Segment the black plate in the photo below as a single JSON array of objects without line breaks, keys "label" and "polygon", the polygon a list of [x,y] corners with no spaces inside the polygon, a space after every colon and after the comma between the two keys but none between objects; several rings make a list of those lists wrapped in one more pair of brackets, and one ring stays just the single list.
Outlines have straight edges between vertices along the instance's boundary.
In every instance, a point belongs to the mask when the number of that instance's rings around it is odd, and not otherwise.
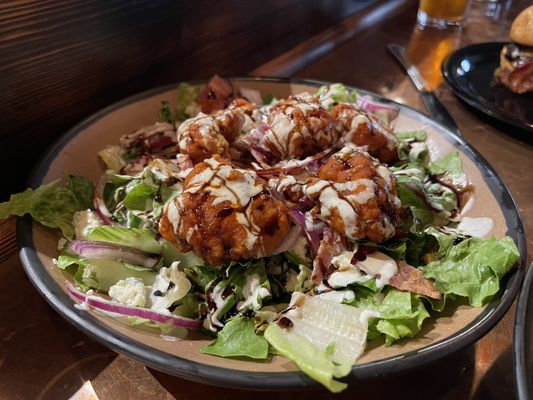
[{"label": "black plate", "polygon": [[533,399],[533,262],[529,268],[520,293],[516,314],[516,321],[514,339],[514,357],[518,397],[522,400]]},{"label": "black plate", "polygon": [[[27,275],[36,288],[50,305],[67,320],[86,334],[110,348],[133,358],[155,369],[190,380],[225,387],[260,390],[276,390],[318,388],[319,384],[300,371],[290,372],[263,372],[238,370],[204,364],[171,355],[148,346],[116,331],[90,314],[73,307],[74,302],[56,282],[39,259],[34,242],[32,222],[28,216],[17,220],[17,239],[20,250],[20,259]],[[517,268],[512,269],[502,280],[500,290],[480,314],[471,322],[457,332],[442,340],[420,349],[404,353],[397,356],[354,366],[350,375],[342,380],[353,383],[359,380],[400,374],[421,368],[473,343],[487,333],[505,314],[513,302],[521,286],[527,254],[526,239],[522,222],[514,201],[506,186],[484,157],[461,138],[418,111],[370,92],[357,89],[361,94],[370,95],[376,100],[398,106],[403,112],[417,117],[422,125],[433,128],[449,142],[479,166],[480,173],[494,195],[500,199],[501,211],[509,229],[507,233],[516,243],[521,256]],[[104,116],[131,103],[175,88],[178,84],[158,88],[133,96],[110,106],[90,117],[73,128],[57,141],[37,165],[28,183],[34,188],[42,184],[50,165],[67,144],[81,134],[85,128]],[[259,80],[268,82],[301,83],[317,87],[330,82],[265,78],[235,78],[241,80]]]},{"label": "black plate", "polygon": [[442,72],[445,80],[455,95],[482,112],[501,121],[529,131],[533,133],[533,93],[521,94],[515,94],[505,87],[496,83],[494,76],[494,72],[499,65],[499,56],[501,49],[506,43],[493,42],[470,45],[460,49],[452,53],[442,64]]}]

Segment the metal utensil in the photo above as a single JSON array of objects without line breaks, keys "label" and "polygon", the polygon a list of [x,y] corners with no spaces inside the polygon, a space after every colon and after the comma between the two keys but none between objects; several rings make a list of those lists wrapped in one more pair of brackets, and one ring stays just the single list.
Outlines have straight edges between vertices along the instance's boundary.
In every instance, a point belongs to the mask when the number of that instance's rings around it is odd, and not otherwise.
[{"label": "metal utensil", "polygon": [[427,86],[416,66],[411,63],[407,58],[405,54],[405,48],[396,44],[389,44],[387,47],[390,52],[403,67],[418,91],[423,102],[431,117],[436,121],[444,125],[458,135],[462,136],[460,131],[453,118],[431,90]]}]

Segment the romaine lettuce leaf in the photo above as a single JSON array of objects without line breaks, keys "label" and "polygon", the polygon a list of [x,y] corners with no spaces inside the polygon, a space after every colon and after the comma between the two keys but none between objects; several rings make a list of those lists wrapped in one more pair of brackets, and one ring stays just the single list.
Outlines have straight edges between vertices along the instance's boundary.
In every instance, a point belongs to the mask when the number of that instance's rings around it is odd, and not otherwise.
[{"label": "romaine lettuce leaf", "polygon": [[199,93],[201,88],[198,86],[192,86],[188,84],[184,83],[180,83],[177,89],[176,98],[177,102],[177,106],[175,115],[177,120],[184,120],[190,117],[195,113],[190,113],[190,108],[196,104],[196,99]]},{"label": "romaine lettuce leaf", "polygon": [[418,129],[420,130],[407,131],[403,131],[395,132],[396,137],[401,140],[404,141],[414,141],[425,142],[427,139],[427,132],[422,129]]},{"label": "romaine lettuce leaf", "polygon": [[303,336],[297,333],[287,334],[287,332],[276,323],[269,325],[265,331],[264,335],[266,339],[274,348],[277,354],[284,356],[290,359],[306,374],[323,385],[335,394],[347,388],[347,384],[338,381],[333,378],[346,376],[349,372],[346,368],[342,368],[333,361],[330,349],[323,350],[314,345]]},{"label": "romaine lettuce leaf", "polygon": [[200,349],[202,353],[223,357],[247,357],[255,359],[266,359],[268,355],[268,342],[261,336],[255,334],[255,325],[252,319],[241,316],[236,316],[227,321],[223,329],[218,334],[216,340],[207,346]]},{"label": "romaine lettuce leaf", "polygon": [[148,253],[157,254],[161,254],[162,250],[162,244],[156,240],[152,232],[146,229],[132,228],[127,228],[115,226],[101,226],[89,230],[86,236],[88,240],[105,242],[123,245],[136,248]]},{"label": "romaine lettuce leaf", "polygon": [[369,339],[374,339],[382,334],[385,335],[385,342],[387,346],[404,337],[413,338],[420,330],[423,322],[429,315],[420,297],[416,294],[387,287],[378,295],[369,290],[357,290],[355,299],[351,304],[357,307],[375,311],[379,313],[379,317],[375,319],[370,323],[369,330]]},{"label": "romaine lettuce leaf", "polygon": [[9,201],[0,204],[0,219],[5,219],[11,215],[22,216],[29,213],[35,221],[40,223],[45,226],[53,228],[59,228],[65,237],[70,238],[74,238],[74,231],[72,223],[74,213],[82,209],[77,199],[72,190],[62,187],[59,180],[43,185],[36,189],[27,189],[23,192],[12,195]]},{"label": "romaine lettuce leaf", "polygon": [[343,102],[355,103],[357,100],[357,92],[348,90],[343,84],[338,83],[334,83],[334,84],[323,86],[318,89],[317,94],[323,106],[330,110],[337,104]]},{"label": "romaine lettuce leaf", "polygon": [[368,325],[368,312],[362,309],[324,299],[317,296],[307,296],[301,293],[293,293],[289,310],[278,322],[271,323],[265,331],[265,338],[277,352],[291,359],[307,374],[334,392],[344,389],[346,385],[333,379],[345,376],[350,372],[353,365],[363,351],[366,344]]},{"label": "romaine lettuce leaf", "polygon": [[158,188],[141,181],[129,190],[125,197],[123,201],[124,206],[131,210],[136,210],[143,211],[152,209],[151,203],[154,198],[157,192]]},{"label": "romaine lettuce leaf", "polygon": [[419,232],[432,223],[434,219],[434,214],[427,206],[424,200],[405,184],[399,180],[397,188],[399,197],[403,207],[408,207],[411,212],[413,220],[412,223],[409,223],[411,232]]},{"label": "romaine lettuce leaf", "polygon": [[442,176],[441,180],[450,184],[459,189],[464,189],[468,184],[468,180],[466,175],[463,170],[461,160],[458,151],[453,151],[431,162],[428,167],[429,173]]},{"label": "romaine lettuce leaf", "polygon": [[67,181],[68,187],[72,193],[77,203],[80,210],[85,210],[93,208],[93,199],[95,186],[94,183],[82,177],[71,175],[67,175]]},{"label": "romaine lettuce leaf", "polygon": [[111,145],[98,152],[98,156],[102,159],[107,169],[113,172],[118,173],[126,164],[124,157],[123,159],[124,149],[117,145]]},{"label": "romaine lettuce leaf", "polygon": [[480,307],[487,303],[490,299],[499,289],[500,280],[516,263],[520,256],[517,248],[511,237],[506,237],[500,240],[494,238],[484,239],[472,237],[450,248],[448,254],[444,257],[420,268],[426,277],[434,280],[435,286],[438,290],[444,293],[467,297],[471,306]]}]

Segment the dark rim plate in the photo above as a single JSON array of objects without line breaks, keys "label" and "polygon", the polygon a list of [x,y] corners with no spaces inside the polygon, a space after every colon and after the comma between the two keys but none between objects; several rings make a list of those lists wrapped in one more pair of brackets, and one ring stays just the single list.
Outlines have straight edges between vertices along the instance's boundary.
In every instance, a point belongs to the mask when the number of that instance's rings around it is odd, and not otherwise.
[{"label": "dark rim plate", "polygon": [[441,68],[444,79],[455,95],[471,106],[484,113],[501,121],[528,131],[533,132],[533,93],[521,94],[515,94],[503,86],[495,84],[493,73],[499,65],[499,55],[501,48],[507,43],[499,42],[491,42],[466,46],[451,53],[442,64]]},{"label": "dark rim plate", "polygon": [[517,307],[514,337],[514,358],[518,398],[524,400],[533,399],[533,262],[529,267],[522,287],[520,293]]},{"label": "dark rim plate", "polygon": [[[51,306],[71,323],[86,334],[116,351],[122,353],[158,370],[194,381],[227,387],[261,390],[275,390],[307,388],[321,386],[301,372],[260,372],[244,371],[202,364],[194,361],[174,356],[136,341],[110,328],[91,315],[80,311],[73,307],[74,303],[48,272],[37,256],[30,218],[19,218],[17,224],[17,236],[22,264],[32,283]],[[436,123],[420,112],[377,95],[357,89],[359,93],[371,95],[381,102],[397,104],[405,113],[415,116],[421,123],[440,131],[448,142],[457,148],[478,165],[483,178],[500,203],[509,234],[515,241],[521,254],[520,266],[514,269],[503,279],[501,290],[475,319],[461,330],[445,339],[414,351],[404,353],[398,356],[354,366],[350,375],[343,380],[352,381],[402,373],[435,361],[478,340],[498,322],[511,305],[521,285],[526,257],[526,243],[523,226],[512,196],[494,170],[482,156],[462,139]],[[66,144],[75,139],[82,130],[104,116],[128,104],[172,89],[178,85],[168,85],[133,96],[107,107],[76,126],[59,139],[37,165],[29,181],[31,187],[39,186],[52,162]],[[329,82],[264,78],[235,78],[239,80],[259,80],[282,83],[296,83],[319,86]]]}]

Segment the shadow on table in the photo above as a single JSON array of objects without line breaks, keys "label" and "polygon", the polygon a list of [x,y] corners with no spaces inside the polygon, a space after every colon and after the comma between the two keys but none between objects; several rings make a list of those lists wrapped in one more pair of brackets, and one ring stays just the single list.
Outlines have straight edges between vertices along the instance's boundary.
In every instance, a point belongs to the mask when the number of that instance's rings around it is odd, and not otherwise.
[{"label": "shadow on table", "polygon": [[479,384],[477,390],[472,397],[472,399],[477,400],[515,399],[517,396],[515,386],[515,374],[513,360],[512,348],[510,345],[492,365],[490,369],[485,374]]},{"label": "shadow on table", "polygon": [[514,126],[503,122],[495,118],[489,116],[478,110],[462,100],[457,98],[460,104],[473,115],[484,123],[491,126],[500,132],[505,134],[514,140],[520,142],[524,142],[530,145],[533,145],[533,132],[523,129]]},{"label": "shadow on table", "polygon": [[[311,390],[275,392],[253,392],[253,400],[272,400],[272,398],[284,400],[325,399],[345,399],[366,398],[379,399],[383,398],[436,399],[451,399],[455,400],[468,399],[472,389],[473,375],[475,364],[475,350],[473,345],[447,356],[436,363],[432,364],[411,372],[391,377],[371,379],[352,384],[342,394],[334,395],[324,390],[310,391]],[[171,394],[177,398],[184,399],[212,398],[238,400],[250,400],[251,392],[242,390],[214,387],[177,378],[149,368],[151,373],[162,386]]]}]

